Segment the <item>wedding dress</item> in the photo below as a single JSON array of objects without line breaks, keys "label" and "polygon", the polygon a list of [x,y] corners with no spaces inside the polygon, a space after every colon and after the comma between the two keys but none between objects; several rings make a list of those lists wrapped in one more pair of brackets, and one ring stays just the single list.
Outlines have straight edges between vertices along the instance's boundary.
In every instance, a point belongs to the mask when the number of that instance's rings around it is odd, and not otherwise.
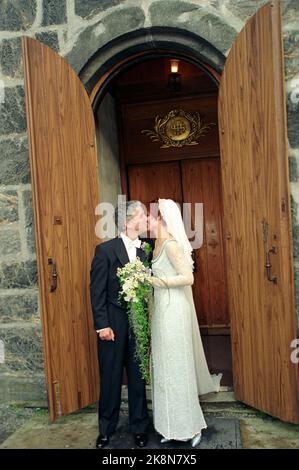
[{"label": "wedding dress", "polygon": [[154,299],[151,318],[151,381],[154,428],[165,438],[171,440],[187,440],[192,438],[207,426],[200,404],[198,396],[211,392],[219,391],[222,374],[216,375],[211,375],[208,369],[200,335],[192,293],[193,275],[191,266],[180,245],[175,239],[166,239],[162,245],[159,255],[152,260]]}]

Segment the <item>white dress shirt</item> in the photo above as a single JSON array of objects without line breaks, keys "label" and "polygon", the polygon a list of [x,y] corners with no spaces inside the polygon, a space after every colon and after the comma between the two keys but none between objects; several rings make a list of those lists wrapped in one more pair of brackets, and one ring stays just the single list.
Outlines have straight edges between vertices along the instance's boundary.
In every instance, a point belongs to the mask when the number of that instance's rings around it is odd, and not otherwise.
[{"label": "white dress shirt", "polygon": [[130,262],[134,261],[136,258],[136,253],[137,255],[136,248],[141,246],[141,240],[137,237],[136,239],[132,240],[123,232],[121,232],[120,235],[125,245],[126,249]]},{"label": "white dress shirt", "polygon": [[[136,249],[141,246],[141,241],[138,237],[134,240],[132,240],[123,232],[121,232],[120,235],[125,245],[126,250],[129,258],[130,263],[131,262],[135,260],[137,255],[137,251]],[[98,330],[96,330],[98,334],[102,329]]]}]

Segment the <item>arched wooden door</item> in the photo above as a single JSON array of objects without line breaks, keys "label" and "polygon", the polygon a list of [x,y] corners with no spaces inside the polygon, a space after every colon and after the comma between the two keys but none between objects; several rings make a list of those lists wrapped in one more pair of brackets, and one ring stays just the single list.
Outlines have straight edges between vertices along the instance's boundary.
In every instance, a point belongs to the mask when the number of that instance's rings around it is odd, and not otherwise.
[{"label": "arched wooden door", "polygon": [[[298,365],[291,362],[291,343],[296,337],[296,325],[292,239],[289,185],[287,140],[280,2],[272,1],[260,9],[239,34],[230,51],[221,80],[219,98],[219,123],[225,230],[229,297],[235,394],[238,399],[256,408],[286,421],[299,423],[299,388]],[[271,267],[267,273],[266,264],[268,260]]]},{"label": "arched wooden door", "polygon": [[23,48],[27,117],[29,135],[31,174],[35,222],[40,299],[41,303],[46,376],[50,414],[52,421],[58,416],[77,410],[98,400],[98,369],[96,347],[96,334],[93,327],[89,295],[89,279],[90,265],[97,239],[95,233],[95,207],[99,203],[94,119],[89,98],[82,83],[71,67],[53,50],[34,39],[23,37]]}]

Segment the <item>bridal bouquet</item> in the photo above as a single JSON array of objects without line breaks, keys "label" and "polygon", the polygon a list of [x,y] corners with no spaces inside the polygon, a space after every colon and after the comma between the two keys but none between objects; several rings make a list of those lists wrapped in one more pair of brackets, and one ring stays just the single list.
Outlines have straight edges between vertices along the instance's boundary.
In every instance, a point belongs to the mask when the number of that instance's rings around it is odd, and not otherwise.
[{"label": "bridal bouquet", "polygon": [[121,268],[117,268],[117,276],[119,277],[121,288],[119,295],[119,300],[124,302],[128,314],[129,324],[135,334],[136,340],[136,357],[139,363],[141,373],[144,380],[148,382],[150,375],[149,369],[150,361],[150,325],[149,312],[150,298],[152,294],[152,287],[150,283],[151,273],[151,269],[143,264],[138,256],[134,261],[128,263]]}]

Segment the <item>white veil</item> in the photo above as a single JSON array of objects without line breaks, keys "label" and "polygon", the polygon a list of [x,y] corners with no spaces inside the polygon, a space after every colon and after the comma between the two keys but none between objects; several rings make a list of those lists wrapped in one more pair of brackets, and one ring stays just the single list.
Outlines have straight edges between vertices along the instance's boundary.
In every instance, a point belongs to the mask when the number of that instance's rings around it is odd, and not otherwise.
[{"label": "white veil", "polygon": [[[218,392],[220,389],[220,382],[223,374],[210,374],[206,360],[201,338],[194,301],[193,297],[192,286],[185,286],[186,295],[190,306],[191,316],[192,338],[193,350],[194,366],[197,382],[198,395],[203,395],[212,392]],[[192,247],[188,239],[179,207],[172,199],[158,199],[159,210],[163,219],[167,226],[167,230],[181,246],[193,270]]]},{"label": "white veil", "polygon": [[158,199],[159,210],[164,221],[166,223],[168,232],[170,233],[179,244],[183,250],[193,270],[193,266],[194,262],[192,258],[192,247],[188,239],[179,207],[173,200],[169,199]]}]

